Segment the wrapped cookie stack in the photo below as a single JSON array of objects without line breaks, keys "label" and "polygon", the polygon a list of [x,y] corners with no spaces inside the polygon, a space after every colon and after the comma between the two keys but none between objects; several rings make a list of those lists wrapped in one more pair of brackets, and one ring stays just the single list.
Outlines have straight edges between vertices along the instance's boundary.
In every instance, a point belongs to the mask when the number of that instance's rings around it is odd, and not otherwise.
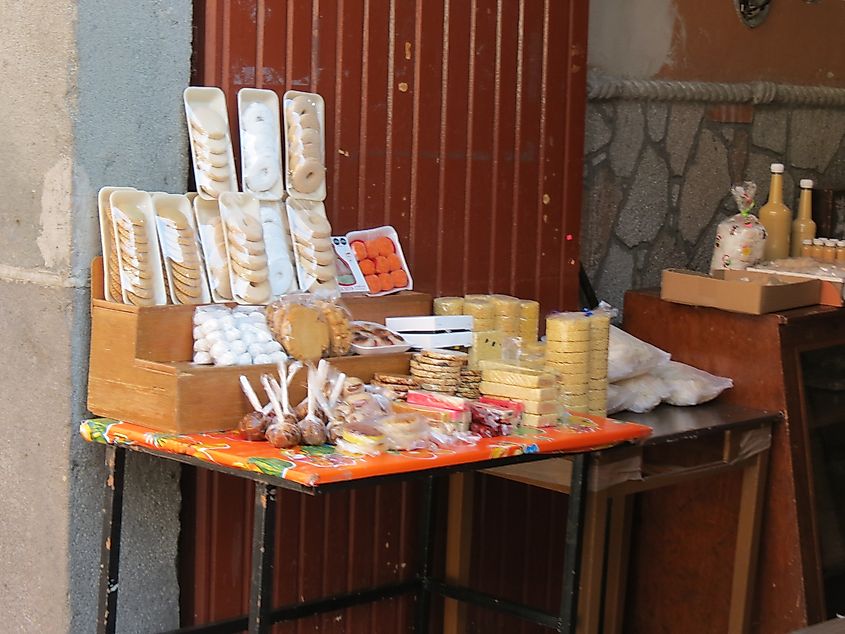
[{"label": "wrapped cookie stack", "polygon": [[608,362],[610,322],[611,316],[607,311],[598,310],[593,312],[588,319],[590,323],[589,381],[588,390],[588,413],[603,416],[607,416]]},{"label": "wrapped cookie stack", "polygon": [[226,192],[220,196],[220,209],[230,270],[230,284],[234,299],[240,303],[249,305],[266,304],[271,298],[272,292],[269,280],[268,260],[258,200],[250,194]]},{"label": "wrapped cookie stack", "polygon": [[468,315],[473,317],[473,331],[478,332],[486,332],[495,330],[496,323],[494,307],[487,297],[478,295],[472,296],[467,295],[464,299],[463,304],[463,314]]},{"label": "wrapped cookie stack", "polygon": [[510,337],[519,336],[520,326],[521,302],[516,298],[505,295],[491,295],[489,300],[493,307],[495,323],[494,329]]},{"label": "wrapped cookie stack", "polygon": [[479,387],[482,379],[482,375],[480,371],[465,366],[461,368],[459,383],[457,388],[456,395],[463,398],[474,400],[480,397]]},{"label": "wrapped cookie stack", "polygon": [[169,289],[169,296],[174,304],[198,304],[209,303],[211,299],[199,244],[191,202],[186,195],[164,194],[153,194],[152,201],[158,225],[158,235],[165,266],[165,271]]},{"label": "wrapped cookie stack", "polygon": [[519,335],[525,343],[537,342],[539,335],[539,302],[532,300],[520,300],[520,304]]},{"label": "wrapped cookie stack", "polygon": [[561,402],[567,409],[584,412],[589,409],[588,392],[590,381],[589,363],[591,346],[591,322],[584,313],[576,312],[550,314],[546,322],[546,368],[557,375],[561,393]]},{"label": "wrapped cookie stack", "polygon": [[375,373],[371,382],[371,385],[384,388],[391,390],[398,401],[405,401],[409,390],[417,389],[419,386],[415,378],[410,375],[403,375],[383,373]]},{"label": "wrapped cookie stack", "polygon": [[435,316],[456,316],[464,314],[464,298],[460,297],[441,297],[433,299],[433,311]]},{"label": "wrapped cookie stack", "polygon": [[456,393],[460,380],[461,370],[468,358],[467,354],[450,350],[436,349],[424,349],[413,355],[411,362],[411,375],[422,390],[451,395]]}]

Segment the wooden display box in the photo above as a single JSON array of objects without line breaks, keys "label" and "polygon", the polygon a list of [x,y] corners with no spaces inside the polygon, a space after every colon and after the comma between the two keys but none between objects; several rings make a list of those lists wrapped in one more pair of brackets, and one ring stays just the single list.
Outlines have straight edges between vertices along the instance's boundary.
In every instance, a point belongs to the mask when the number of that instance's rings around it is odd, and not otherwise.
[{"label": "wooden display box", "polygon": [[[231,429],[243,415],[251,409],[239,386],[239,376],[244,373],[257,388],[261,373],[276,372],[275,365],[263,365],[219,367],[193,364],[193,306],[161,306],[145,308],[114,303],[104,300],[102,258],[95,258],[92,267],[91,341],[88,386],[88,409],[96,415],[133,422],[155,430],[176,433],[193,433]],[[387,316],[431,315],[431,295],[408,291],[399,294],[373,298],[362,296],[344,296],[343,300],[356,320],[383,322]],[[410,354],[403,353],[377,356],[350,356],[331,359],[331,364],[340,371],[368,382],[375,372],[408,373]],[[291,400],[295,403],[305,397],[305,372],[299,372],[292,385]]]}]

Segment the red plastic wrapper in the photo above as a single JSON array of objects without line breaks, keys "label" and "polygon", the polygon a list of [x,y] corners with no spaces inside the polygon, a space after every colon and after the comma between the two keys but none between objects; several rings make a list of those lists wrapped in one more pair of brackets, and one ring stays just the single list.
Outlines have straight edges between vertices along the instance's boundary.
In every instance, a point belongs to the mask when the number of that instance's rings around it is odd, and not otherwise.
[{"label": "red plastic wrapper", "polygon": [[470,402],[471,420],[470,431],[486,438],[510,434],[519,421],[519,415],[512,409],[501,407],[487,403]]}]

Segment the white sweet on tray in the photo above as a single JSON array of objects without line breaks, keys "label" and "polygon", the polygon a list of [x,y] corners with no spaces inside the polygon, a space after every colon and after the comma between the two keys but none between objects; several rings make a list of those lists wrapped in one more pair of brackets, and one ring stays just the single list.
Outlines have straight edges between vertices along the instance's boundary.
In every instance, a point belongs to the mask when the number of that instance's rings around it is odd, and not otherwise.
[{"label": "white sweet on tray", "polygon": [[194,353],[193,363],[224,366],[260,364],[275,364],[288,359],[281,345],[274,340],[267,324],[265,315],[261,307],[239,306],[233,309],[226,306],[200,306],[195,310],[193,319]]}]

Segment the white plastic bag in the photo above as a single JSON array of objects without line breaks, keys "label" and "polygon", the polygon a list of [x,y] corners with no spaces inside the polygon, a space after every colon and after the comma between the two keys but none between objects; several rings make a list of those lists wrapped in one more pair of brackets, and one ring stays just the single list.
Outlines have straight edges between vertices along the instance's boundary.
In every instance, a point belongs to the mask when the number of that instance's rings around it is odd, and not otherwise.
[{"label": "white plastic bag", "polygon": [[666,386],[668,393],[664,400],[668,403],[679,406],[688,406],[701,404],[716,398],[723,390],[733,387],[733,381],[729,378],[716,376],[694,367],[677,362],[670,361],[653,370],[653,374],[660,378]]},{"label": "white plastic bag", "polygon": [[619,382],[615,387],[620,387],[628,392],[625,404],[625,410],[637,413],[646,413],[653,409],[669,396],[670,391],[666,383],[659,377],[652,374],[644,374]]},{"label": "white plastic bag", "polygon": [[628,409],[628,402],[632,400],[632,392],[623,386],[615,384],[609,384],[607,390],[607,414],[611,415]]},{"label": "white plastic bag", "polygon": [[610,331],[608,366],[608,382],[614,383],[644,374],[666,362],[671,358],[670,354],[637,338],[612,325]]}]

